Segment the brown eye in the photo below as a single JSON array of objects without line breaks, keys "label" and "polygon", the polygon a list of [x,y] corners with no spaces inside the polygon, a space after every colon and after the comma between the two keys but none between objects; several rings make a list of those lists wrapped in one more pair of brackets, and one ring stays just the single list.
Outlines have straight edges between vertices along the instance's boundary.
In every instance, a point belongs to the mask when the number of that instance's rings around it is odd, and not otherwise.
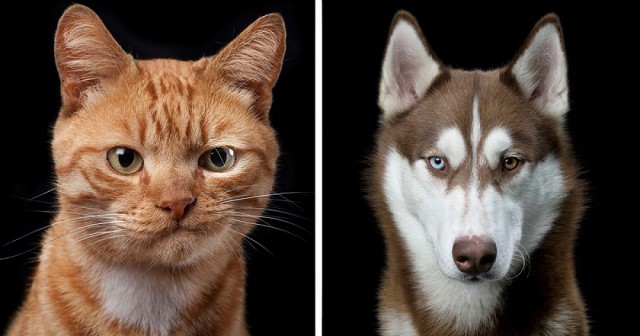
[{"label": "brown eye", "polygon": [[107,153],[107,159],[112,168],[118,172],[127,175],[132,174],[140,170],[143,164],[143,160],[140,154],[130,148],[122,147],[111,148]]},{"label": "brown eye", "polygon": [[515,169],[519,166],[521,161],[520,159],[516,157],[511,156],[509,157],[504,158],[502,165],[503,170],[507,171],[511,171]]},{"label": "brown eye", "polygon": [[215,172],[223,172],[229,170],[235,163],[237,158],[236,153],[232,148],[226,147],[218,147],[206,152],[200,157],[199,164],[202,167],[208,170]]}]

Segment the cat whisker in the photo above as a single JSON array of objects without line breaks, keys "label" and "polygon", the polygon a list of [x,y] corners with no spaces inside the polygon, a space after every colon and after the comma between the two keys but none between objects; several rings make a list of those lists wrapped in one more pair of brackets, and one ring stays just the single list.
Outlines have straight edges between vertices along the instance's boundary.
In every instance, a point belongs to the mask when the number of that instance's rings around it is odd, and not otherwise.
[{"label": "cat whisker", "polygon": [[291,212],[278,209],[272,207],[268,207],[264,209],[263,208],[255,207],[239,207],[233,209],[238,210],[265,210],[262,212],[267,213],[273,212],[277,213],[282,214],[306,221],[310,221],[310,218],[300,215]]},{"label": "cat whisker", "polygon": [[233,202],[246,200],[260,198],[267,198],[272,196],[272,194],[262,194],[262,195],[242,196],[237,196],[229,198],[220,202],[221,204],[225,204]]},{"label": "cat whisker", "polygon": [[127,235],[122,234],[120,235],[108,236],[108,237],[100,239],[91,243],[90,244],[90,245],[94,245],[98,243],[103,241],[108,240],[114,239],[122,237],[126,237]]},{"label": "cat whisker", "polygon": [[254,239],[245,234],[241,232],[239,232],[230,227],[227,227],[228,230],[233,233],[240,235],[244,240],[246,242],[255,249],[257,250],[257,249],[254,244],[256,244],[267,252],[274,257],[276,256],[268,249],[263,245]]},{"label": "cat whisker", "polygon": [[45,191],[35,196],[29,198],[21,196],[8,194],[6,196],[15,198],[26,202],[24,203],[27,204],[34,202],[47,204],[51,204],[51,202],[40,200],[37,199],[55,191],[55,187],[53,188]]},{"label": "cat whisker", "polygon": [[234,213],[229,216],[243,217],[246,218],[253,218],[259,221],[261,221],[265,222],[264,220],[266,219],[280,222],[288,224],[308,233],[310,233],[310,231],[303,227],[292,222],[279,217],[273,216],[262,215],[260,216],[255,216],[247,214],[241,213]]},{"label": "cat whisker", "polygon": [[234,230],[230,230],[244,237],[244,241],[248,243],[253,248],[257,251],[259,249],[254,245],[257,245],[265,251],[275,258],[275,255],[267,248],[256,240],[246,235],[241,233]]},{"label": "cat whisker", "polygon": [[37,246],[22,252],[10,256],[4,257],[0,257],[0,261],[8,260],[11,259],[19,257],[34,251],[39,249],[40,247],[41,246]]},{"label": "cat whisker", "polygon": [[227,192],[232,192],[242,188],[245,188],[258,187],[261,185],[257,184],[252,184],[250,185],[241,185],[228,189],[227,188]]},{"label": "cat whisker", "polygon": [[259,227],[268,227],[266,228],[282,231],[293,235],[293,234],[283,229],[275,227],[267,223],[261,223],[249,221],[245,221],[235,218],[231,218],[229,219],[233,221],[233,223],[237,223],[248,227],[258,226]]},{"label": "cat whisker", "polygon": [[[309,192],[279,192],[274,194],[274,198],[270,200],[275,201],[281,200],[300,211],[304,209],[298,204],[302,202],[297,202],[290,199],[284,196],[285,195],[298,194],[296,195],[307,194],[307,195],[312,193]],[[275,197],[279,197],[279,199],[277,198]]]},{"label": "cat whisker", "polygon": [[34,230],[30,232],[12,240],[8,242],[3,244],[2,247],[5,247],[10,245],[29,236],[45,230],[53,225],[54,224],[50,224]]},{"label": "cat whisker", "polygon": [[27,233],[6,243],[3,244],[2,247],[5,247],[16,242],[29,236],[45,230],[55,225],[81,220],[94,219],[98,218],[102,219],[102,216],[98,215],[99,216],[93,215],[88,215],[57,221]]},{"label": "cat whisker", "polygon": [[[52,202],[36,200],[34,199],[48,193],[52,191],[48,191],[29,199],[15,196],[20,199],[24,200],[28,202],[36,202],[55,206],[59,205],[55,202]],[[36,212],[54,214],[60,213],[71,214],[85,214],[85,213],[65,211],[58,209],[54,209],[52,210],[31,210],[32,212]],[[79,209],[86,210],[90,210],[91,212],[95,212],[112,213],[107,210],[101,208],[91,207],[84,205],[75,205],[72,207]]]},{"label": "cat whisker", "polygon": [[102,231],[85,235],[80,238],[81,239],[76,240],[76,243],[89,239],[97,237],[114,233],[119,233],[125,231],[124,229],[115,229],[117,230],[103,231]]},{"label": "cat whisker", "polygon": [[61,211],[56,211],[56,213],[67,214],[86,214],[91,213],[97,216],[101,216],[105,215],[112,216],[127,216],[127,214],[115,212],[99,208],[92,207],[86,206],[77,206],[77,205],[73,207],[80,209],[81,210],[89,210],[86,212],[73,212],[65,211],[59,210]]},{"label": "cat whisker", "polygon": [[[261,198],[266,198],[273,197],[277,196],[286,201],[293,204],[294,202],[284,197],[284,195],[297,194],[304,194],[304,192],[279,192],[275,193],[271,193],[258,195],[243,196],[240,196],[232,197],[222,201],[220,203],[224,204],[232,202],[241,201],[250,199]],[[272,198],[272,200],[277,200],[273,198]]]},{"label": "cat whisker", "polygon": [[285,229],[274,226],[269,223],[265,221],[260,219],[259,218],[257,222],[247,221],[243,221],[236,218],[231,218],[231,220],[236,221],[233,223],[238,223],[249,227],[253,226],[265,228],[276,231],[284,232],[301,240],[301,241],[305,241],[305,239],[294,233]]},{"label": "cat whisker", "polygon": [[[59,236],[51,238],[43,242],[42,245],[43,246],[66,236],[70,235],[95,227],[111,225],[115,225],[119,222],[113,221],[108,221],[106,222],[94,223],[86,225],[70,230]],[[71,221],[78,219],[79,218],[73,218],[62,221],[56,222],[33,231],[14,240],[3,245],[3,247],[15,242],[37,232],[44,230],[56,224]],[[0,261],[4,260],[8,260],[14,258],[27,254],[36,250],[40,248],[40,245],[35,247],[16,254],[6,257],[0,257]],[[89,218],[94,216],[86,216]]]},{"label": "cat whisker", "polygon": [[28,203],[35,201],[46,203],[46,202],[38,200],[37,199],[46,195],[50,193],[55,192],[55,187],[54,187],[39,194],[30,198],[24,200]]},{"label": "cat whisker", "polygon": [[[10,256],[4,257],[0,257],[0,261],[8,260],[11,259],[19,257],[29,253],[37,250],[41,248],[41,246],[37,246],[30,249],[28,249],[24,251]],[[58,239],[63,237],[65,235],[58,237],[49,240],[42,243],[42,247],[47,244]],[[36,259],[32,260],[33,261],[37,261],[37,256]]]},{"label": "cat whisker", "polygon": [[[70,230],[58,236],[52,238],[46,241],[45,242],[45,243],[49,243],[61,238],[79,233],[84,233],[84,231],[97,227],[105,227],[111,225],[111,223],[109,222],[105,222],[101,223],[96,223],[79,227],[72,230]],[[102,232],[104,231],[100,231],[98,232]]]},{"label": "cat whisker", "polygon": [[[49,209],[45,210],[35,209],[29,210],[27,211],[38,213],[43,213],[56,215],[56,214],[79,215],[85,216],[88,215],[92,215],[101,216],[105,215],[112,216],[125,216],[128,214],[117,213],[101,208],[93,207],[85,205],[74,205],[73,208],[80,210],[89,210],[87,211],[67,211],[60,209]],[[42,203],[56,206],[58,203],[52,202],[36,201]],[[35,198],[50,192],[51,191],[46,192],[34,197]],[[32,199],[24,199],[29,201]]]},{"label": "cat whisker", "polygon": [[260,227],[264,227],[269,229],[286,233],[291,235],[302,241],[306,241],[303,238],[291,232],[281,228],[273,226],[266,222],[261,223],[257,222],[245,221],[235,218],[231,218],[232,222],[238,224],[251,227],[255,226]]},{"label": "cat whisker", "polygon": [[104,221],[106,222],[101,222],[89,224],[79,227],[69,231],[64,234],[72,234],[78,232],[87,230],[92,228],[104,226],[115,226],[117,227],[121,230],[126,230],[124,229],[119,227],[117,224],[121,222],[111,221]]}]

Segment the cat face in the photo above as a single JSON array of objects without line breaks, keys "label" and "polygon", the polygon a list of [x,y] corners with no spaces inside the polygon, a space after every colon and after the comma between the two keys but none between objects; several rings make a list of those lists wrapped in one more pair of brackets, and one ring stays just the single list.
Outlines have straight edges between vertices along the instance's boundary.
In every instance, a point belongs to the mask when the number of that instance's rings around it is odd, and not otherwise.
[{"label": "cat face", "polygon": [[78,233],[76,245],[88,252],[119,263],[136,263],[175,266],[191,264],[204,257],[214,257],[219,249],[237,248],[254,226],[258,217],[267,205],[276,172],[278,146],[275,134],[268,122],[272,88],[279,73],[284,52],[284,28],[280,16],[272,15],[259,19],[216,55],[193,62],[168,59],[138,60],[123,52],[94,13],[82,8],[61,18],[56,36],[56,60],[60,74],[63,103],[54,131],[52,146],[60,205],[57,222]]}]

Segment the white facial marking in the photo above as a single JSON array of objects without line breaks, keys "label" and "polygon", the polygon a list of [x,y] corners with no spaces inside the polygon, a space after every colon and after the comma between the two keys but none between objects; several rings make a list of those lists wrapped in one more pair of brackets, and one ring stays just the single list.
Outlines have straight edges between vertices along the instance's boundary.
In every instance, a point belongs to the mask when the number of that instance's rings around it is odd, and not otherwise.
[{"label": "white facial marking", "polygon": [[[498,281],[487,281],[471,284],[460,281],[449,275],[455,268],[451,253],[455,229],[450,226],[456,216],[461,216],[464,206],[464,191],[459,187],[447,194],[446,186],[440,179],[430,175],[423,159],[412,164],[396,151],[392,149],[387,153],[383,185],[386,200],[399,233],[407,247],[409,260],[417,276],[417,294],[423,298],[417,302],[424,302],[425,307],[446,318],[456,317],[460,330],[472,330],[483,324],[491,323],[489,318],[497,306],[501,286]],[[450,246],[442,250],[441,245]]]},{"label": "white facial marking", "polygon": [[505,129],[501,127],[499,127],[490,131],[486,138],[484,142],[483,151],[483,156],[486,161],[491,169],[496,169],[504,152],[512,146],[512,142],[511,138]]},{"label": "white facial marking", "polygon": [[140,269],[132,267],[113,267],[105,269],[105,273],[100,291],[100,297],[104,311],[127,325],[137,326],[148,332],[164,336],[169,335],[171,328],[183,309],[187,301],[195,290],[195,286],[191,281],[170,277],[165,274],[158,274],[151,270]]},{"label": "white facial marking", "polygon": [[448,128],[442,132],[437,141],[436,146],[447,158],[449,163],[451,164],[452,168],[457,169],[462,163],[466,157],[467,154],[464,139],[459,129],[455,128]]},{"label": "white facial marking", "polygon": [[[486,225],[487,221],[481,198],[481,192],[478,187],[479,183],[478,170],[479,170],[478,149],[482,132],[479,111],[478,96],[474,95],[472,106],[472,124],[470,137],[471,143],[471,178],[465,190],[459,190],[464,196],[465,208],[454,216],[451,221],[456,229],[451,231],[452,237],[448,239],[451,240],[451,244],[441,245],[442,248],[451,252],[453,244],[458,238],[469,235],[481,236],[486,235]],[[451,274],[459,272],[451,259],[447,261]]]},{"label": "white facial marking", "polygon": [[481,130],[479,113],[478,100],[477,94],[473,99],[472,114],[472,128],[471,133],[472,155],[472,159],[474,170],[474,176],[477,177],[477,169],[474,167],[477,162],[478,143],[480,142]]},{"label": "white facial marking", "polygon": [[381,311],[379,316],[381,323],[381,329],[380,331],[382,335],[387,335],[418,336],[418,332],[412,324],[411,317],[406,311],[402,311],[388,307]]},{"label": "white facial marking", "polygon": [[525,252],[530,253],[536,249],[546,233],[548,232],[557,216],[559,207],[561,203],[567,195],[564,186],[564,181],[559,161],[553,156],[549,156],[544,160],[536,164],[525,165],[526,175],[520,174],[523,177],[518,181],[514,182],[514,188],[510,192],[513,198],[517,198],[517,201],[523,205],[523,214],[522,237],[521,245]]}]

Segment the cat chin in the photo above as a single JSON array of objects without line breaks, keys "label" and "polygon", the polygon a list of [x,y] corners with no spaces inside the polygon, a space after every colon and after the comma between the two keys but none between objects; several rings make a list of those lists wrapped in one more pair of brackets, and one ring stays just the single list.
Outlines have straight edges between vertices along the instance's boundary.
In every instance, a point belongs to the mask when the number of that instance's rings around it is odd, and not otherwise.
[{"label": "cat chin", "polygon": [[148,234],[144,239],[130,237],[110,240],[107,244],[92,244],[88,242],[83,246],[89,254],[95,259],[111,265],[137,265],[145,267],[156,266],[178,268],[199,264],[203,259],[216,254],[217,247],[213,244],[225,245],[220,243],[220,239],[216,238],[217,234],[206,235],[201,232],[189,230],[179,230],[168,234],[154,234],[152,239]]},{"label": "cat chin", "polygon": [[163,238],[151,247],[147,248],[142,255],[146,257],[147,262],[159,264],[166,266],[186,266],[195,263],[203,257],[206,253],[206,247],[204,242],[207,239],[200,234],[187,231],[180,231]]},{"label": "cat chin", "polygon": [[230,246],[240,246],[240,244],[228,241],[230,237],[224,233],[211,234],[205,235],[202,231],[181,229],[175,231],[164,237],[152,246],[147,252],[148,260],[154,263],[170,267],[182,267],[196,265],[202,262],[206,259],[214,259],[221,254],[224,249],[228,250]]}]

